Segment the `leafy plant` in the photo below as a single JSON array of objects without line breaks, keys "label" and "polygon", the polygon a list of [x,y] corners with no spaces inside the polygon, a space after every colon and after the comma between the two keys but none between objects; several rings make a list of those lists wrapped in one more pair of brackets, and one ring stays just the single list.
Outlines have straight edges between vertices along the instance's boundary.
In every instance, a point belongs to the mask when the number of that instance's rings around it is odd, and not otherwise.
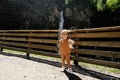
[{"label": "leafy plant", "polygon": [[67,5],[73,0],[65,0],[65,4]]},{"label": "leafy plant", "polygon": [[98,12],[99,11],[103,11],[104,7],[104,5],[102,1],[103,0],[98,0],[97,5]]},{"label": "leafy plant", "polygon": [[108,9],[113,12],[114,11],[119,7],[120,7],[120,5],[119,0],[107,0],[106,3],[106,5],[107,9]]},{"label": "leafy plant", "polygon": [[96,7],[97,10],[99,11],[110,10],[108,11],[113,12],[120,7],[120,1],[118,0],[90,0],[90,4]]}]

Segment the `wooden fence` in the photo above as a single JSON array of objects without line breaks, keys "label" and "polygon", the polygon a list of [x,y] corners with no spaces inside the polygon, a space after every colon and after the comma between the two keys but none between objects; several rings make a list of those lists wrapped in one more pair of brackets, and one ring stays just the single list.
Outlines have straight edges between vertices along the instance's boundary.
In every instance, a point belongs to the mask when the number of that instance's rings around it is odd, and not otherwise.
[{"label": "wooden fence", "polygon": [[[72,30],[69,35],[70,37],[71,38],[75,40],[75,49],[71,54],[71,58],[77,62],[78,61],[95,64],[112,67],[120,69],[120,26],[115,27],[100,28],[84,29]],[[3,49],[9,49],[26,52],[27,54],[27,58],[29,58],[29,54],[31,53],[43,55],[48,56],[56,57],[60,57],[59,53],[58,55],[57,42],[58,44],[59,31],[57,30],[0,30],[0,48]]]}]

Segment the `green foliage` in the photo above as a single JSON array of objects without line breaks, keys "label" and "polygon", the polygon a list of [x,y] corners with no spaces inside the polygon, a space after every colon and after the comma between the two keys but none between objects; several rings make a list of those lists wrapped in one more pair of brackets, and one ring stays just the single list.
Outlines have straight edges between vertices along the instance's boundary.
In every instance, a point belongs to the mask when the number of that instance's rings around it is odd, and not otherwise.
[{"label": "green foliage", "polygon": [[112,12],[116,10],[119,6],[119,0],[107,0],[106,3],[107,8],[111,10]]},{"label": "green foliage", "polygon": [[67,5],[73,0],[65,0],[65,4]]},{"label": "green foliage", "polygon": [[102,0],[98,0],[97,5],[98,12],[99,11],[103,11],[104,7],[104,3],[103,5]]},{"label": "green foliage", "polygon": [[105,7],[105,4],[103,4],[103,0],[90,0],[90,4],[95,7],[97,7],[95,8],[99,11],[103,11]]},{"label": "green foliage", "polygon": [[99,11],[110,10],[108,11],[113,12],[120,7],[120,1],[118,0],[90,0],[90,4],[96,7],[97,10]]},{"label": "green foliage", "polygon": [[82,62],[79,62],[79,64],[87,68],[95,69],[102,72],[106,72],[111,73],[120,74],[120,70],[116,68],[113,68],[99,65],[86,63]]}]

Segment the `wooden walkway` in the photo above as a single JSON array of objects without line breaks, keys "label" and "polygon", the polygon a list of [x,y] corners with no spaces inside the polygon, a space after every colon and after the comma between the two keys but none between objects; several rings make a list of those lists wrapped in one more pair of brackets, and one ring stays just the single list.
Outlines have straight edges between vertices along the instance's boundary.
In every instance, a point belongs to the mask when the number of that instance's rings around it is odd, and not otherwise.
[{"label": "wooden walkway", "polygon": [[11,54],[0,52],[0,80],[111,80],[109,79],[114,80],[112,79],[117,80],[119,80],[119,78],[113,76],[107,75],[97,72],[90,70],[85,69],[81,67],[76,66],[78,67],[73,66],[73,68],[74,74],[71,74],[66,71],[64,72],[60,72],[60,65],[61,63],[56,61],[42,60],[44,59],[36,58],[33,57],[29,60],[25,59],[25,56],[19,55]]}]

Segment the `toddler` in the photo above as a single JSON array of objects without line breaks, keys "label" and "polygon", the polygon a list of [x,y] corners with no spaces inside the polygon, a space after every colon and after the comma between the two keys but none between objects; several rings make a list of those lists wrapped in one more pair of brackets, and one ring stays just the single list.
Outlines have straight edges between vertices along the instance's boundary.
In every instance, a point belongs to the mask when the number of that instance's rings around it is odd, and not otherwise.
[{"label": "toddler", "polygon": [[65,60],[66,60],[68,68],[68,72],[71,72],[72,74],[72,71],[70,63],[70,53],[72,48],[73,50],[73,46],[74,42],[73,40],[68,38],[68,30],[65,29],[61,31],[61,36],[60,34],[61,38],[59,41],[59,49],[61,56],[62,62],[62,66],[61,71],[64,71],[65,67]]}]

